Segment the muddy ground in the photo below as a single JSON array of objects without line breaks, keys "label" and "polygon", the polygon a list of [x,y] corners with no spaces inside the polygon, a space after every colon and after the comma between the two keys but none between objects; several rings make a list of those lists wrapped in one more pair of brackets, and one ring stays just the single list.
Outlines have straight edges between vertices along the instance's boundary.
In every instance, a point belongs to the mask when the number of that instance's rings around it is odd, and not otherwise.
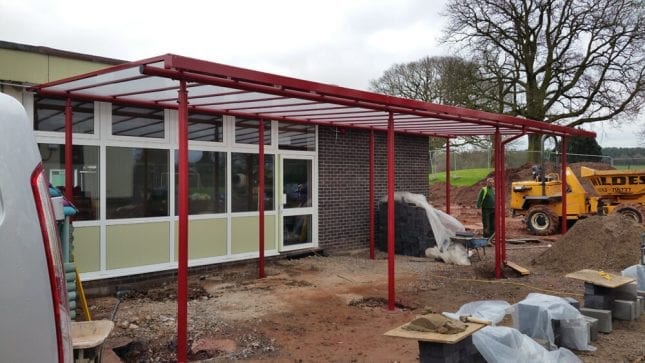
[{"label": "muddy ground", "polygon": [[[376,260],[369,260],[367,250],[326,257],[316,256],[290,260],[285,259],[269,262],[266,267],[267,278],[257,279],[256,265],[230,268],[223,272],[191,277],[189,311],[189,340],[194,349],[189,355],[192,360],[265,362],[418,362],[418,347],[416,341],[383,336],[385,332],[410,321],[418,314],[429,309],[439,312],[457,310],[462,304],[476,300],[499,299],[514,303],[525,298],[529,292],[540,292],[582,299],[583,282],[564,278],[564,273],[556,273],[531,263],[534,258],[558,243],[558,235],[535,243],[508,245],[508,259],[530,269],[531,275],[522,277],[510,269],[504,269],[505,279],[494,280],[494,248],[486,248],[480,259],[474,257],[472,266],[454,266],[424,258],[396,256],[396,310],[387,310],[387,254],[378,251]],[[132,290],[119,306],[115,319],[117,326],[107,342],[122,360],[128,362],[174,362],[176,342],[176,307],[174,282],[163,284]],[[586,362],[645,362],[645,317],[633,322],[614,321],[613,332],[599,335],[596,352],[575,352]],[[110,318],[118,299],[114,297],[90,298],[91,311],[95,319]],[[453,215],[472,228],[478,228],[478,211],[464,205],[454,205]],[[520,218],[508,218],[507,238],[526,237]]]}]

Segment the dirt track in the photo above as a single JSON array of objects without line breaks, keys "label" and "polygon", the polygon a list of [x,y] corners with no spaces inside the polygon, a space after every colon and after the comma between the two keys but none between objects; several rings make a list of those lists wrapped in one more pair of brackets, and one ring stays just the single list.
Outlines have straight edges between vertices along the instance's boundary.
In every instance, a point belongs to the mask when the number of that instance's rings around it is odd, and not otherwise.
[{"label": "dirt track", "polygon": [[[564,273],[550,272],[530,262],[548,248],[548,243],[557,244],[557,238],[545,239],[542,243],[508,246],[508,259],[532,270],[530,276],[520,277],[512,270],[505,270],[506,279],[493,280],[493,249],[488,247],[481,261],[476,260],[472,266],[456,266],[421,258],[396,256],[396,311],[387,311],[387,262],[385,253],[378,253],[376,261],[369,260],[367,251],[357,251],[351,255],[284,260],[269,263],[266,270],[268,277],[261,280],[256,279],[255,265],[229,270],[225,273],[194,277],[191,283],[191,300],[189,304],[189,339],[193,342],[203,339],[219,344],[220,352],[191,352],[192,359],[215,357],[220,361],[341,362],[418,362],[418,349],[416,341],[382,336],[384,332],[411,320],[426,307],[436,311],[455,311],[463,304],[474,300],[501,299],[514,304],[531,292],[542,292],[580,298],[583,291],[582,282],[563,278]],[[176,307],[173,283],[133,295],[122,303],[117,314],[117,326],[107,344],[131,343],[118,351],[125,361],[174,361]],[[599,350],[592,353],[578,353],[587,362],[645,361],[645,318],[632,322],[614,321],[614,332],[602,335],[594,344]],[[109,318],[116,301],[115,297],[90,300],[95,318]],[[477,210],[454,206],[453,214],[466,225],[477,225]],[[517,237],[524,233],[519,219],[508,219],[508,238]]]}]

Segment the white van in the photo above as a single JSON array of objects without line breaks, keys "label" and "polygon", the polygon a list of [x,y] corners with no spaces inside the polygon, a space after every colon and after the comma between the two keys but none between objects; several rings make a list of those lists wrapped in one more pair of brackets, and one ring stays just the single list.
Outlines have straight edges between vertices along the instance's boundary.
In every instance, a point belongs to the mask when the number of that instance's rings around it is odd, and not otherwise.
[{"label": "white van", "polygon": [[70,318],[60,244],[60,239],[49,196],[48,187],[30,122],[22,105],[10,96],[0,93],[0,335],[0,362],[53,362],[66,363],[74,360],[70,332]]}]

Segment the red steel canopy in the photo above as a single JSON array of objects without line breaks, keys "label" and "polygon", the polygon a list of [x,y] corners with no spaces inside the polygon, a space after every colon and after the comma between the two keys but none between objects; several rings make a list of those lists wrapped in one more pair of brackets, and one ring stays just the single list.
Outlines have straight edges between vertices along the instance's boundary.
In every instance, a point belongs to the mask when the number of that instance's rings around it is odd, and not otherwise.
[{"label": "red steel canopy", "polygon": [[[595,133],[521,118],[401,98],[276,75],[176,55],[168,54],[139,61],[124,64],[34,87],[39,94],[67,98],[65,145],[72,145],[72,99],[174,109],[178,110],[179,151],[178,204],[179,215],[178,292],[178,328],[177,360],[182,362],[187,360],[187,281],[188,259],[188,148],[187,121],[189,111],[228,115],[263,120],[273,120],[370,130],[370,240],[373,249],[374,177],[374,131],[386,131],[388,154],[388,201],[394,201],[394,133],[451,138],[462,136],[494,135],[495,150],[503,150],[506,143],[525,134],[548,134],[562,137],[562,153],[566,155],[566,137],[574,136],[595,137]],[[495,152],[496,200],[496,229],[495,260],[497,277],[501,277],[501,262],[505,263],[504,192],[504,152]],[[388,203],[388,284],[389,308],[394,310],[394,203]],[[264,277],[264,213],[263,198],[259,198],[259,276]],[[66,190],[70,199],[72,188],[72,148],[65,149],[66,171]],[[263,172],[264,160],[263,127],[259,127],[259,172]],[[566,183],[562,182],[563,215],[566,215]],[[260,175],[259,195],[264,195],[264,178]],[[562,180],[565,181],[566,156],[562,162]],[[447,184],[447,211],[449,212],[449,189]]]},{"label": "red steel canopy", "polygon": [[595,137],[594,133],[521,118],[401,98],[265,73],[176,55],[169,54],[115,66],[94,72],[36,86],[38,93],[45,95],[177,109],[177,93],[180,88],[180,80],[185,80],[188,93],[189,111],[209,112],[244,117],[308,123],[331,126],[387,130],[389,114],[394,114],[394,132],[452,138],[457,136],[482,135],[493,135],[498,129],[501,135],[514,135],[530,133],[543,133],[561,136],[580,136]]}]

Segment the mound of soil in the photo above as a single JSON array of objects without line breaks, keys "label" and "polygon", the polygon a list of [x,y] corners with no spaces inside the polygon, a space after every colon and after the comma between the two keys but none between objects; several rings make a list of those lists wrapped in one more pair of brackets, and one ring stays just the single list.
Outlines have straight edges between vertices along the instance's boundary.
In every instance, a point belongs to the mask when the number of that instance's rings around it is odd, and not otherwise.
[{"label": "mound of soil", "polygon": [[553,247],[536,257],[532,262],[553,271],[571,272],[583,269],[592,269],[619,272],[625,268],[639,262],[640,254],[640,234],[645,231],[645,226],[639,224],[634,221],[619,214],[613,214],[606,216],[595,216],[579,221],[558,241],[554,243]]}]

